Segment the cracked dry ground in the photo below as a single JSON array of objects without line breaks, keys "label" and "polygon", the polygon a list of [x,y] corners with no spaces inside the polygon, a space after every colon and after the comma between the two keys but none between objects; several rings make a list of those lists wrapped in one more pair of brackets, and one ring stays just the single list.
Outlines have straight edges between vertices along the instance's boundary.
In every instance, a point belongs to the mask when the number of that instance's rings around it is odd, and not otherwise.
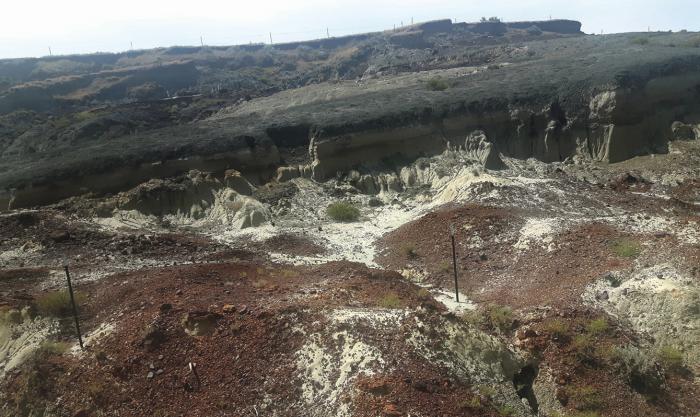
[{"label": "cracked dry ground", "polygon": [[[696,416],[700,409],[697,358],[687,357],[679,363],[655,341],[657,334],[641,332],[621,311],[607,305],[608,292],[591,292],[591,286],[605,280],[635,280],[629,276],[657,265],[669,265],[689,288],[699,288],[700,245],[677,232],[698,226],[698,180],[687,180],[669,188],[670,199],[652,194],[647,183],[624,177],[603,187],[568,178],[563,179],[602,209],[600,216],[566,216],[561,196],[554,195],[541,205],[476,201],[448,203],[388,233],[377,244],[379,270],[345,260],[310,266],[274,263],[260,242],[237,250],[198,233],[179,230],[166,233],[104,231],[71,211],[53,208],[2,215],[0,225],[3,269],[0,273],[2,313],[36,304],[45,295],[63,285],[61,262],[69,259],[81,300],[81,323],[89,341],[86,352],[59,343],[47,344],[3,377],[0,415],[95,416],[488,416],[513,415],[574,416]],[[447,225],[455,224],[460,292],[477,306],[456,311],[437,300],[437,288],[452,288],[451,250]],[[267,240],[274,251],[295,255],[324,254],[325,247],[299,233]],[[50,337],[53,341],[73,344],[71,321],[64,318]],[[673,219],[673,226],[653,228],[658,217]],[[670,295],[683,300],[687,294],[674,287]],[[92,337],[94,331],[107,328],[100,337]],[[22,257],[10,256],[21,245]],[[563,208],[553,216],[548,207]],[[16,323],[13,332],[28,324]]]}]

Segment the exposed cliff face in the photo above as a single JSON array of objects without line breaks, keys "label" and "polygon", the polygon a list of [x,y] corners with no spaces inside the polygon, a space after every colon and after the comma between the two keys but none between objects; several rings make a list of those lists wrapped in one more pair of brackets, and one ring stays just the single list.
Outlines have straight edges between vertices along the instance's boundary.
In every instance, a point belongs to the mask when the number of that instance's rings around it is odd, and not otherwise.
[{"label": "exposed cliff face", "polygon": [[[670,139],[697,139],[700,120],[700,49],[685,46],[696,34],[653,34],[647,47],[632,42],[637,35],[585,36],[530,36],[519,22],[503,37],[481,36],[443,20],[371,37],[327,55],[325,62],[335,62],[335,74],[363,74],[360,80],[335,79],[252,99],[227,100],[214,95],[186,101],[159,101],[152,115],[141,120],[131,117],[124,102],[114,115],[106,108],[59,118],[35,113],[21,117],[16,112],[0,118],[0,132],[22,129],[22,135],[0,139],[2,158],[0,165],[1,208],[40,205],[85,192],[110,193],[122,191],[153,178],[171,177],[195,169],[223,174],[226,169],[239,169],[252,183],[305,176],[319,181],[355,170],[364,174],[389,167],[397,170],[420,157],[438,154],[451,146],[462,146],[470,135],[480,130],[487,141],[473,144],[472,151],[521,158],[535,158],[549,163],[574,157],[613,162],[652,152],[664,152]],[[137,72],[117,83],[124,94],[159,91]],[[94,75],[74,76],[68,83],[86,79],[91,83],[74,91],[93,92]],[[558,31],[575,32],[575,26],[565,23]],[[417,49],[413,42],[427,42],[430,49]],[[118,91],[108,88],[93,97],[105,97],[106,91]],[[477,46],[462,46],[468,38]],[[541,30],[543,22],[531,22]],[[194,64],[176,64],[191,69]],[[51,90],[52,98],[60,92]]]},{"label": "exposed cliff face", "polygon": [[344,171],[361,166],[368,167],[389,159],[399,162],[444,152],[449,143],[461,143],[475,131],[483,131],[493,142],[495,151],[514,158],[534,158],[547,162],[561,161],[574,156],[607,162],[618,162],[639,155],[665,152],[670,139],[696,139],[700,117],[700,73],[692,72],[651,79],[637,88],[619,88],[601,92],[591,97],[587,106],[583,106],[567,114],[558,102],[554,102],[539,110],[518,107],[510,103],[501,108],[476,112],[466,111],[462,114],[412,125],[370,129],[333,136],[325,136],[321,132],[312,137],[310,153],[314,179],[321,180],[334,176],[337,171]]},{"label": "exposed cliff face", "polygon": [[[256,139],[247,137],[220,138],[216,146],[218,153],[201,155],[194,146],[174,146],[170,152],[170,156],[156,162],[150,162],[148,153],[139,153],[126,147],[121,149],[122,155],[110,157],[102,155],[101,166],[91,165],[83,166],[71,164],[63,167],[52,178],[45,178],[35,184],[26,187],[8,188],[0,192],[0,206],[2,210],[48,204],[65,198],[90,192],[98,194],[113,193],[128,189],[151,179],[173,177],[192,170],[207,170],[223,175],[225,171],[236,168],[243,172],[248,180],[261,183],[270,179],[272,167],[279,163],[279,154],[276,146],[267,138]],[[24,169],[33,170],[34,166],[30,164]],[[191,132],[201,137],[203,132]],[[100,158],[100,154],[93,157]],[[208,146],[204,143],[199,146]]]}]

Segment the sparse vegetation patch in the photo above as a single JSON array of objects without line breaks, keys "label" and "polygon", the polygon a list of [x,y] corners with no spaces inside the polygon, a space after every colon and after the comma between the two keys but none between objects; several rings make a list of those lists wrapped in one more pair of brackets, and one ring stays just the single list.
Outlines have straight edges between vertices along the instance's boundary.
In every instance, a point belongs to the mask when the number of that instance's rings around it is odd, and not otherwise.
[{"label": "sparse vegetation patch", "polygon": [[558,339],[561,339],[565,337],[569,330],[569,325],[567,322],[560,319],[554,319],[545,324],[544,329],[552,336]]},{"label": "sparse vegetation patch", "polygon": [[402,302],[398,295],[394,293],[388,293],[378,302],[381,307],[393,309],[397,309],[402,307]]},{"label": "sparse vegetation patch", "polygon": [[488,308],[487,314],[487,318],[492,328],[497,329],[503,332],[507,332],[512,329],[514,320],[512,308],[505,306],[499,306],[493,305]]},{"label": "sparse vegetation patch", "polygon": [[345,222],[353,222],[358,220],[360,215],[359,209],[352,204],[347,202],[340,201],[331,204],[327,207],[326,212],[329,217],[336,221]]},{"label": "sparse vegetation patch", "polygon": [[659,361],[666,370],[673,372],[677,372],[683,368],[683,353],[677,348],[673,346],[665,346],[660,349],[658,353],[658,357]]},{"label": "sparse vegetation patch", "polygon": [[435,77],[430,79],[429,79],[427,83],[427,88],[432,91],[443,91],[448,89],[449,87],[448,83],[442,78],[440,77]]},{"label": "sparse vegetation patch", "polygon": [[588,323],[586,327],[587,332],[593,336],[597,336],[602,334],[607,331],[609,326],[607,320],[603,316],[599,318],[595,319]]},{"label": "sparse vegetation patch", "polygon": [[[67,290],[60,290],[47,293],[40,296],[36,299],[36,305],[39,313],[44,316],[55,317],[66,317],[72,314],[72,308],[69,294]],[[81,304],[85,301],[85,297],[82,293],[74,292],[74,296],[77,308],[79,309]]]},{"label": "sparse vegetation patch", "polygon": [[641,245],[636,241],[626,238],[622,238],[616,240],[611,243],[611,248],[613,252],[618,256],[628,258],[636,258],[641,252]]}]

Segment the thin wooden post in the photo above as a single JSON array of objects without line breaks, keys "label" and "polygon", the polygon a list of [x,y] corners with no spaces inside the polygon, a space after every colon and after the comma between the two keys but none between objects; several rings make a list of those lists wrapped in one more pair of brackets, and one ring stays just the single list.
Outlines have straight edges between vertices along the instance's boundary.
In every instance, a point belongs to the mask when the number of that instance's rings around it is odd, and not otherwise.
[{"label": "thin wooden post", "polygon": [[79,344],[81,349],[84,350],[83,340],[82,339],[77,310],[74,298],[74,296],[68,265],[64,265],[64,269],[66,276],[67,280],[70,299],[72,308],[72,312],[74,317],[75,323]]},{"label": "thin wooden post", "polygon": [[453,266],[454,275],[455,295],[456,302],[460,303],[459,302],[458,280],[457,267],[456,256],[455,235],[455,231],[454,226],[452,223],[450,226],[450,232],[452,248]]}]

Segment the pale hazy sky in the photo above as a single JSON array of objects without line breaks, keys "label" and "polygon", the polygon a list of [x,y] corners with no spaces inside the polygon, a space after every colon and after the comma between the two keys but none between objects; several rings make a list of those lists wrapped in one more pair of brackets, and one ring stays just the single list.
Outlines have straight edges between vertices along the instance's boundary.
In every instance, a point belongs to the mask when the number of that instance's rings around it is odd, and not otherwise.
[{"label": "pale hazy sky", "polygon": [[482,16],[498,16],[505,20],[542,20],[550,17],[582,20],[585,33],[604,33],[653,30],[700,30],[700,13],[699,0],[482,0],[323,0],[247,0],[121,0],[117,1],[93,0],[2,0],[0,7],[0,58],[48,55],[49,45],[54,54],[87,53],[101,51],[117,52],[130,49],[131,41],[135,49],[177,45],[198,45],[202,36],[206,45],[227,45],[252,42],[269,42],[270,31],[274,42],[278,42],[325,37],[327,27],[331,36],[387,29],[399,24],[442,18],[451,18],[460,21],[476,21]]}]

